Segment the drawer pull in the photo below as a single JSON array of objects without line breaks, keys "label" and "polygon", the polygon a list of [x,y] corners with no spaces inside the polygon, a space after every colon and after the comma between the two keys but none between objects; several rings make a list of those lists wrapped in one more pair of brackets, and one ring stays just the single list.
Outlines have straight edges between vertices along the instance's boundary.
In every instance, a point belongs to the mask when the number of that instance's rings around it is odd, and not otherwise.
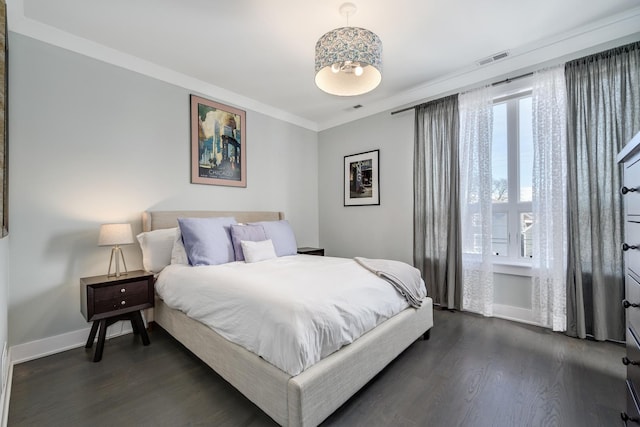
[{"label": "drawer pull", "polygon": [[626,251],[630,249],[634,250],[639,248],[638,247],[637,245],[628,245],[627,243],[623,243],[622,246],[622,250],[624,251]]},{"label": "drawer pull", "polygon": [[123,287],[120,291],[121,293],[125,293],[126,291],[125,287],[124,289]]},{"label": "drawer pull", "polygon": [[635,366],[640,365],[640,362],[628,359],[626,356],[622,358],[622,363],[626,366],[630,365],[634,365]]},{"label": "drawer pull", "polygon": [[640,423],[640,419],[636,417],[630,417],[625,413],[627,412],[623,412],[620,414],[622,419],[625,423],[628,422]]},{"label": "drawer pull", "polygon": [[625,186],[623,186],[620,190],[621,194],[624,195],[630,192],[635,192],[639,190],[636,188],[629,188]]},{"label": "drawer pull", "polygon": [[626,308],[633,307],[635,308],[640,307],[640,304],[636,303],[631,303],[627,300],[625,298],[622,302],[623,307]]},{"label": "drawer pull", "polygon": [[121,305],[123,306],[126,305],[126,301],[122,300],[124,301],[121,301]]}]

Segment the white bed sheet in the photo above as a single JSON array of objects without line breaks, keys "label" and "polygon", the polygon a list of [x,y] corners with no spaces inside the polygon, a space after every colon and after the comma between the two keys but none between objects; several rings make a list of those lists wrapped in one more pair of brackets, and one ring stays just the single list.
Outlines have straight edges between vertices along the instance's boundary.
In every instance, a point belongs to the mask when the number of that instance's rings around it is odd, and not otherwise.
[{"label": "white bed sheet", "polygon": [[296,375],[323,358],[356,339],[379,324],[408,307],[406,300],[388,283],[350,259],[304,255],[293,255],[255,263],[235,262],[221,265],[193,267],[182,265],[170,265],[161,272],[155,284],[156,291],[166,304],[209,326],[225,338],[246,348],[292,376]]}]

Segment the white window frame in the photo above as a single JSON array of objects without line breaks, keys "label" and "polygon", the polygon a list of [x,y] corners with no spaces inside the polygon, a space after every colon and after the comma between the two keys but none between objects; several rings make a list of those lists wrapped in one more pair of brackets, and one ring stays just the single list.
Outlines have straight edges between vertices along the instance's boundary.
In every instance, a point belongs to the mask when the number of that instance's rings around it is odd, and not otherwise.
[{"label": "white window frame", "polygon": [[518,84],[509,87],[510,93],[497,92],[498,96],[494,96],[493,104],[507,103],[508,177],[508,202],[492,202],[492,213],[503,212],[507,213],[508,219],[508,251],[507,255],[493,255],[494,271],[511,274],[530,275],[531,259],[520,256],[521,235],[520,228],[520,214],[532,211],[532,202],[520,202],[520,193],[519,152],[519,99],[532,96],[531,80],[527,79]]}]

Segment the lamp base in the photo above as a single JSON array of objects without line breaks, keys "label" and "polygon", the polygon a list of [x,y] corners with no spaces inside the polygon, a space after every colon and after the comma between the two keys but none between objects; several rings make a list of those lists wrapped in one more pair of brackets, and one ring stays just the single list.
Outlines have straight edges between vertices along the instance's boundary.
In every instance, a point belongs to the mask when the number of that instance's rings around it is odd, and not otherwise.
[{"label": "lamp base", "polygon": [[[119,277],[122,275],[127,275],[128,273],[125,260],[121,249],[119,245],[115,245],[112,249],[111,254],[107,276],[108,277]],[[124,268],[124,272],[120,272],[120,266],[119,264],[121,258]],[[112,275],[111,270],[114,259],[115,257],[115,271]]]}]

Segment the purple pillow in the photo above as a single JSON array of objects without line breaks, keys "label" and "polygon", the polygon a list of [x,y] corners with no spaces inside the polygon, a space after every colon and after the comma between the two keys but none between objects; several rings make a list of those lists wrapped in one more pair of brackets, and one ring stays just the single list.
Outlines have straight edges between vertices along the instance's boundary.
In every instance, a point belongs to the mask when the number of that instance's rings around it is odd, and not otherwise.
[{"label": "purple pillow", "polygon": [[241,241],[254,241],[252,242],[268,240],[267,239],[263,225],[231,225],[231,237],[235,255],[235,261],[244,261],[245,259],[241,245]]},{"label": "purple pillow", "polygon": [[215,218],[178,218],[182,238],[190,265],[196,266],[203,265],[214,265],[227,263],[235,260],[234,252],[229,229],[232,224],[236,224],[235,218],[231,217],[217,217]]},{"label": "purple pillow", "polygon": [[295,255],[297,252],[297,245],[294,232],[287,220],[282,220],[278,221],[266,221],[251,223],[251,225],[262,225],[266,234],[266,238],[272,240],[276,254],[279,257],[289,255]]}]

